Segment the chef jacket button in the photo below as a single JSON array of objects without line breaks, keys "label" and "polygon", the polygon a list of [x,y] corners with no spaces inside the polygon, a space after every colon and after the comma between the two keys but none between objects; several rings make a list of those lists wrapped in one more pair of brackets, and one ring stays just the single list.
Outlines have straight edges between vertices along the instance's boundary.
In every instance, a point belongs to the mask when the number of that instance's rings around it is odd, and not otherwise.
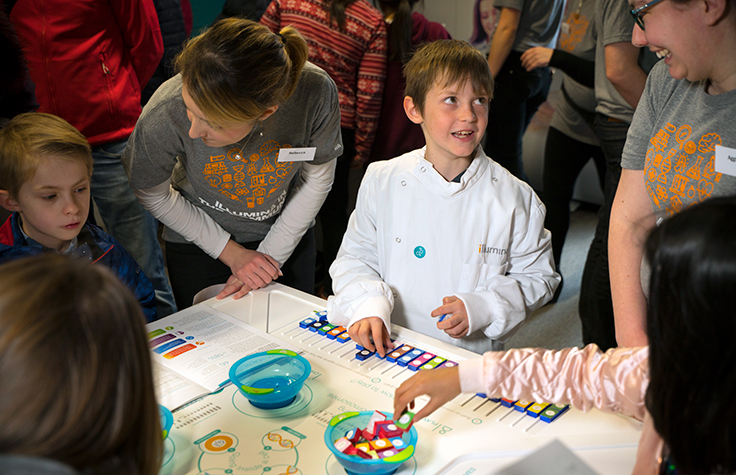
[{"label": "chef jacket button", "polygon": [[393,296],[395,299],[398,298],[398,294],[395,292],[393,292]]},{"label": "chef jacket button", "polygon": [[401,241],[401,240],[398,236],[396,239],[397,244],[398,243],[402,242]]},{"label": "chef jacket button", "polygon": [[426,170],[426,169],[423,165],[420,170],[423,172],[427,171]]},{"label": "chef jacket button", "polygon": [[498,180],[498,178],[497,177],[493,177],[492,180],[493,182],[497,182]]},{"label": "chef jacket button", "polygon": [[404,180],[402,180],[401,183],[402,186],[406,186],[406,181]]}]

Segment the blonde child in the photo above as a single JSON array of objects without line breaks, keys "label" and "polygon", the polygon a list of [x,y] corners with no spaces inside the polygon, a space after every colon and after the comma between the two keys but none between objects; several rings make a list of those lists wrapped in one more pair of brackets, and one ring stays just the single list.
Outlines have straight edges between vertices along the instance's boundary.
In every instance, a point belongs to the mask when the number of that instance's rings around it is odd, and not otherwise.
[{"label": "blonde child", "polygon": [[156,320],[156,304],[153,286],[136,263],[117,241],[94,225],[86,224],[90,202],[90,181],[93,164],[89,143],[75,128],[61,118],[46,113],[27,113],[16,116],[0,132],[0,205],[13,213],[0,228],[0,263],[46,252],[57,252],[76,256],[109,267],[136,295],[148,321]]},{"label": "blonde child", "polygon": [[359,190],[356,209],[352,215],[338,257],[330,269],[336,295],[327,302],[331,323],[346,326],[351,337],[369,350],[376,349],[381,356],[392,346],[389,339],[391,322],[477,352],[501,348],[503,343],[523,322],[529,313],[550,299],[559,281],[553,265],[549,233],[543,227],[545,208],[531,189],[485,155],[480,145],[485,130],[494,82],[484,56],[466,42],[440,39],[419,49],[404,69],[407,84],[404,110],[411,121],[421,125],[427,146],[391,160],[370,165]]}]

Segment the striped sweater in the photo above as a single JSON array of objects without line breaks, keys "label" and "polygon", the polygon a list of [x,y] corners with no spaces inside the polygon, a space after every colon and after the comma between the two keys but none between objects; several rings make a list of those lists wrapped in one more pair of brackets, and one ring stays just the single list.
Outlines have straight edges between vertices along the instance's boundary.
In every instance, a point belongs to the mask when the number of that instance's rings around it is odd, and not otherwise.
[{"label": "striped sweater", "polygon": [[329,0],[273,0],[260,22],[275,32],[288,25],[294,26],[305,38],[309,46],[309,60],[326,71],[334,81],[338,88],[342,127],[355,130],[357,159],[363,161],[368,158],[377,127],[386,72],[387,38],[385,25],[381,14],[365,0],[356,0],[346,8],[346,20],[344,29],[338,30],[336,21],[329,23]]}]

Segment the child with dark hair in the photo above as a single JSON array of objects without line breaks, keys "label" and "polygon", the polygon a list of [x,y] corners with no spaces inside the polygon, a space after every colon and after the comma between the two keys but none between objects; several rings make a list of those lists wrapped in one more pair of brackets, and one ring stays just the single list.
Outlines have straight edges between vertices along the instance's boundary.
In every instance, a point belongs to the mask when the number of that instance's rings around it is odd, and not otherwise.
[{"label": "child with dark hair", "polygon": [[391,344],[389,337],[392,322],[476,352],[499,348],[518,329],[529,313],[550,299],[559,280],[553,266],[549,232],[543,228],[544,206],[531,189],[485,155],[480,145],[485,129],[494,82],[484,56],[465,41],[439,40],[419,48],[404,68],[407,84],[403,105],[409,120],[421,126],[427,146],[390,160],[375,162],[368,167],[338,257],[330,269],[336,294],[328,300],[329,321],[346,327],[352,339],[369,350],[376,349],[382,357]]},{"label": "child with dark hair", "polygon": [[733,396],[736,390],[736,353],[733,342],[736,337],[736,320],[732,317],[736,303],[736,226],[736,196],[710,199],[669,218],[652,232],[645,245],[647,259],[652,269],[647,321],[648,347],[612,349],[603,354],[596,345],[554,351],[539,349],[516,349],[503,352],[488,352],[481,358],[462,361],[458,367],[422,372],[403,383],[396,392],[395,411],[400,413],[420,395],[427,394],[432,399],[417,413],[415,420],[426,416],[462,392],[485,392],[488,396],[572,404],[583,411],[595,407],[604,411],[621,413],[645,421],[634,473],[729,474],[736,472],[736,452],[732,442],[736,436],[736,410],[733,406]]},{"label": "child with dark hair", "polygon": [[106,268],[56,254],[46,254],[3,264],[0,268],[0,425],[0,475],[27,475],[35,474],[58,475],[100,474],[115,475],[155,475],[159,472],[162,453],[162,432],[154,390],[148,341],[140,306],[128,289]]}]

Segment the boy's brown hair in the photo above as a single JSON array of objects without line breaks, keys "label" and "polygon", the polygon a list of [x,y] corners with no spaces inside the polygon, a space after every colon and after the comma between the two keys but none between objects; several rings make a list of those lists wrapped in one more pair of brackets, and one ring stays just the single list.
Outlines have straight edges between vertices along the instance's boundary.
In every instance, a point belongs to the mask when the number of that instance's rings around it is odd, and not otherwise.
[{"label": "boy's brown hair", "polygon": [[42,160],[50,157],[83,163],[91,177],[93,166],[91,148],[86,138],[75,128],[65,120],[51,114],[31,112],[17,115],[0,130],[0,190],[6,190],[11,197],[16,198],[22,185],[33,178]]},{"label": "boy's brown hair", "polygon": [[411,97],[419,112],[423,114],[426,97],[430,89],[436,84],[445,87],[458,83],[470,81],[475,93],[488,96],[489,102],[493,95],[494,81],[487,61],[481,53],[467,42],[458,40],[437,40],[420,47],[405,66],[403,71],[406,81],[405,96]]}]

